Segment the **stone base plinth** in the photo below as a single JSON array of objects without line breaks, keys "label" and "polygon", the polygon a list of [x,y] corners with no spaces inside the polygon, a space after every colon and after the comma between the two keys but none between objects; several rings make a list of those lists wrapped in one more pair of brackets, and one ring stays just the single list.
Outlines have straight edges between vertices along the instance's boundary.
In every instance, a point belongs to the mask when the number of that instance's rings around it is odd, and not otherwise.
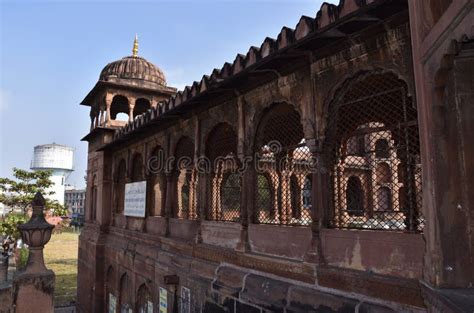
[{"label": "stone base plinth", "polygon": [[54,294],[55,278],[54,272],[48,270],[43,273],[39,273],[29,274],[25,272],[24,273],[20,273],[14,278],[13,283],[15,290],[16,297],[15,302],[15,306],[16,308],[15,313],[34,313],[39,312],[50,313],[54,313],[54,305],[53,298]]}]

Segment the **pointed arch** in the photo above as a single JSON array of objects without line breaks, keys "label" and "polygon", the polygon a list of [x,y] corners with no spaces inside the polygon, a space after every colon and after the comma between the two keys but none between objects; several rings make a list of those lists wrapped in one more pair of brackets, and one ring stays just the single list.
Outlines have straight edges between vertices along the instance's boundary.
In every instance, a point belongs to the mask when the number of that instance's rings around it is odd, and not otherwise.
[{"label": "pointed arch", "polygon": [[[401,230],[405,229],[407,220],[415,221],[409,228],[417,230],[416,217],[420,216],[418,201],[421,201],[420,192],[415,189],[422,177],[414,174],[420,158],[417,111],[412,98],[408,92],[408,85],[392,72],[374,71],[361,72],[344,82],[328,107],[325,140],[323,144],[324,162],[331,171],[332,187],[329,201],[333,206],[331,226],[340,227]],[[405,166],[407,190],[412,195],[408,214],[385,213],[392,210],[399,211],[398,202],[386,190],[380,191],[384,194],[383,210],[378,209],[381,207],[378,187],[382,184],[387,187],[392,183],[392,169],[399,164]],[[365,153],[351,153],[350,148],[352,138],[365,137]],[[353,189],[366,190],[363,202],[347,193],[343,190],[349,188],[349,182]],[[356,188],[355,183],[346,180],[353,175],[359,177],[361,188]],[[355,214],[355,208],[360,208],[361,202],[364,207],[364,214]],[[382,160],[387,164],[377,165]],[[391,202],[385,203],[386,198]]]},{"label": "pointed arch", "polygon": [[[255,140],[254,152],[257,158],[257,172],[265,175],[256,175],[256,185],[258,190],[261,185],[262,192],[257,192],[255,202],[258,204],[254,222],[261,223],[295,225],[309,225],[311,221],[310,211],[303,206],[301,195],[304,178],[311,172],[311,154],[306,144],[300,113],[290,104],[286,102],[280,102],[272,105],[265,110],[258,124]],[[266,193],[262,191],[267,189],[268,181],[274,188],[274,192],[271,211],[267,212],[265,207],[258,205],[262,203],[268,203]],[[262,196],[266,199],[258,199]]]},{"label": "pointed arch", "polygon": [[232,126],[227,123],[220,123],[212,128],[207,138],[205,147],[206,155],[211,165],[210,182],[210,189],[208,195],[208,203],[210,203],[206,216],[207,220],[228,221],[238,222],[240,218],[240,197],[241,193],[240,180],[240,176],[236,171],[238,166],[237,153],[237,135]]}]

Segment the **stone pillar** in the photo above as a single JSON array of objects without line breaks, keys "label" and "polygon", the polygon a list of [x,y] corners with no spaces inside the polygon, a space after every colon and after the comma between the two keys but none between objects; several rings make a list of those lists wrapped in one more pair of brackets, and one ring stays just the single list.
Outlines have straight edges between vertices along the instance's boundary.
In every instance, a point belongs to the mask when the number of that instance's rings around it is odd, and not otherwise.
[{"label": "stone pillar", "polygon": [[101,104],[100,109],[100,120],[99,125],[102,126],[106,126],[104,125],[105,119],[105,115],[104,117],[105,109]]},{"label": "stone pillar", "polygon": [[134,106],[129,106],[129,122],[133,122],[134,118],[134,112],[133,114],[134,108]]},{"label": "stone pillar", "polygon": [[197,178],[197,184],[195,184],[195,190],[197,198],[196,205],[196,213],[197,229],[195,239],[195,243],[201,243],[202,241],[201,222],[205,219],[206,215],[204,202],[202,188],[205,182],[205,176],[200,172],[198,163],[201,156],[201,148],[201,121],[196,117],[194,121],[195,123],[195,141],[194,161],[194,168],[195,174]]},{"label": "stone pillar", "polygon": [[96,128],[100,125],[99,124],[100,108],[98,106],[94,108],[94,128]]},{"label": "stone pillar", "polygon": [[93,113],[91,110],[90,118],[91,122],[90,126],[90,130],[91,132],[94,128],[94,118]]},{"label": "stone pillar", "polygon": [[111,107],[113,98],[113,94],[107,94],[105,98],[106,112],[106,126],[107,124],[107,127],[111,120]]},{"label": "stone pillar", "polygon": [[134,111],[135,103],[136,99],[131,97],[128,98],[129,106],[129,122],[133,122],[134,118]]},{"label": "stone pillar", "polygon": [[165,141],[166,142],[165,147],[165,166],[164,171],[166,188],[165,189],[165,193],[164,212],[163,216],[165,217],[165,236],[169,236],[169,220],[171,216],[172,212],[173,200],[173,190],[172,186],[173,174],[173,170],[172,166],[173,164],[171,156],[172,156],[171,147],[171,137],[167,134]]},{"label": "stone pillar", "polygon": [[250,251],[249,237],[248,230],[249,226],[254,219],[254,212],[255,210],[254,205],[255,191],[258,186],[255,186],[256,180],[256,175],[254,167],[254,163],[249,160],[252,160],[252,156],[247,156],[240,160],[245,170],[242,174],[241,181],[241,234],[240,241],[237,245],[236,250],[242,252],[246,252]]},{"label": "stone pillar", "polygon": [[308,147],[311,153],[312,159],[311,169],[312,173],[312,180],[311,203],[312,204],[311,213],[312,225],[311,223],[312,238],[311,247],[305,257],[305,261],[313,263],[320,263],[322,255],[321,250],[321,241],[320,234],[321,220],[324,212],[323,197],[322,195],[325,191],[326,195],[329,191],[329,189],[325,188],[323,183],[325,170],[321,165],[321,142],[311,139],[306,141]]},{"label": "stone pillar", "polygon": [[169,236],[170,232],[169,227],[169,220],[172,216],[173,204],[173,189],[174,189],[172,185],[173,181],[173,174],[172,172],[168,172],[165,174],[166,178],[166,189],[165,210],[165,219],[166,223],[165,228],[165,236]]},{"label": "stone pillar", "polygon": [[248,228],[250,223],[252,222],[254,206],[255,175],[255,171],[253,166],[252,151],[245,151],[249,147],[245,143],[246,133],[247,135],[245,120],[246,120],[245,111],[245,100],[244,96],[238,96],[238,126],[237,133],[238,139],[237,150],[237,154],[240,166],[245,170],[241,172],[241,217],[241,234],[240,241],[235,249],[242,252],[250,251],[250,248],[248,234]]},{"label": "stone pillar", "polygon": [[16,297],[15,302],[16,308],[15,313],[44,312],[53,312],[54,308],[53,299],[55,283],[55,277],[54,273],[46,268],[43,257],[43,251],[44,245],[50,240],[52,229],[55,227],[46,222],[43,212],[45,201],[41,194],[37,193],[32,203],[33,211],[30,221],[17,227],[22,235],[22,239],[29,247],[29,258],[25,270],[19,273],[14,279],[14,288],[16,292]]}]

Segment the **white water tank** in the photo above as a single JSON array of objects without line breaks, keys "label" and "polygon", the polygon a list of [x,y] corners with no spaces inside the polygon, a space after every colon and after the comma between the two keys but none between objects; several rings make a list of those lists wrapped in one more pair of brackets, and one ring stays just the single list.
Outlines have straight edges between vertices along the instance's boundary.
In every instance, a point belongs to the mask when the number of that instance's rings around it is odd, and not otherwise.
[{"label": "white water tank", "polygon": [[30,168],[33,170],[52,170],[52,174],[51,179],[54,185],[49,190],[56,192],[52,195],[48,197],[52,200],[57,200],[59,203],[64,204],[65,182],[67,178],[73,170],[74,153],[74,149],[70,147],[53,143],[54,144],[48,144],[35,146],[33,157]]}]

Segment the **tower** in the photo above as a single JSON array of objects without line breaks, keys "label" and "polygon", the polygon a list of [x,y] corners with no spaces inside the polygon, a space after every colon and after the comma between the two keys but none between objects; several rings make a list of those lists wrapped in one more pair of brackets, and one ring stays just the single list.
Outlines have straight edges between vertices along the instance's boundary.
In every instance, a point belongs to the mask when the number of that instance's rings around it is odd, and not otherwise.
[{"label": "tower", "polygon": [[89,133],[82,139],[89,143],[88,154],[87,181],[85,215],[85,227],[81,234],[79,245],[79,254],[85,262],[81,262],[78,267],[79,277],[78,285],[94,286],[93,290],[78,289],[78,303],[87,303],[91,306],[78,309],[87,312],[103,312],[103,294],[104,272],[103,267],[105,234],[112,218],[112,187],[113,175],[112,171],[113,155],[100,149],[105,145],[111,142],[115,131],[133,121],[136,117],[150,109],[157,107],[159,102],[166,100],[176,93],[176,88],[167,87],[165,75],[160,68],[138,55],[138,40],[136,35],[131,55],[110,63],[105,66],[101,72],[98,81],[80,104],[90,107],[91,124]]},{"label": "tower", "polygon": [[48,144],[35,146],[30,168],[33,170],[51,170],[52,174],[51,179],[54,185],[49,189],[55,193],[50,196],[51,200],[57,200],[60,204],[64,204],[65,181],[73,170],[73,160],[74,148],[54,143],[52,144]]}]

